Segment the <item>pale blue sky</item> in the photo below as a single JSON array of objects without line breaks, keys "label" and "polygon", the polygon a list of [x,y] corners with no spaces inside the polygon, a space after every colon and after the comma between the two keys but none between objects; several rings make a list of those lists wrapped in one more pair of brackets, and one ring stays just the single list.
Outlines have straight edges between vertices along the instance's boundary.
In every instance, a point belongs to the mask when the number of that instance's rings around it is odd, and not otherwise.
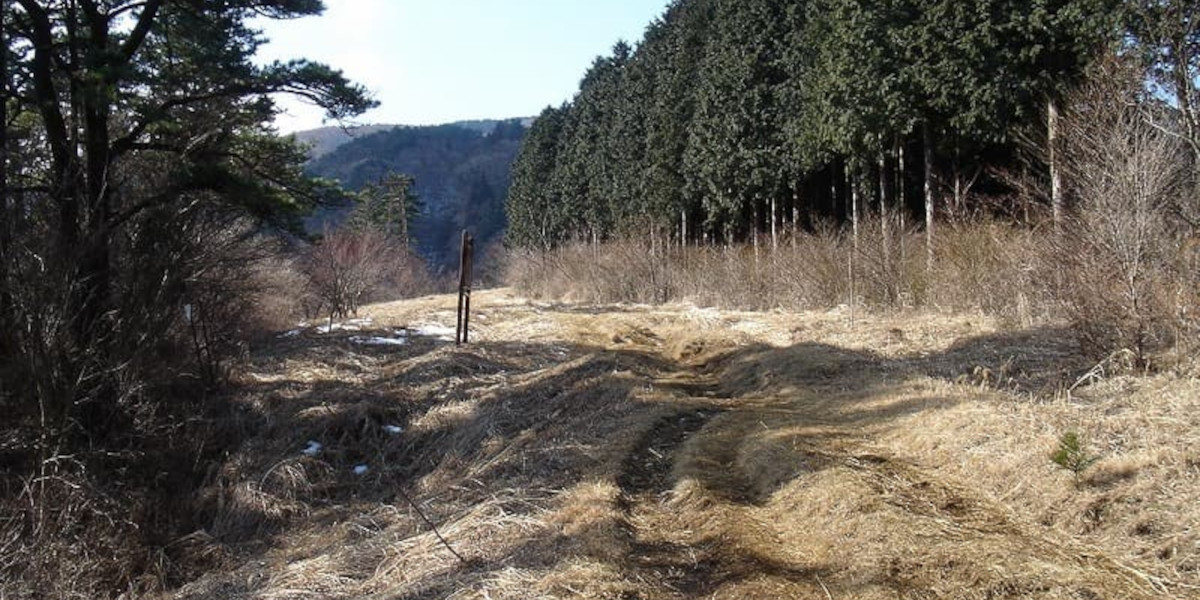
[{"label": "pale blue sky", "polygon": [[[470,119],[532,116],[548,105],[557,105],[573,96],[581,77],[596,55],[608,53],[619,38],[635,44],[653,18],[662,14],[670,0],[325,0],[326,12],[321,16],[289,21],[257,23],[271,41],[259,51],[260,60],[307,58],[329,64],[370,89],[382,105],[357,120],[364,123],[433,124]],[[288,112],[276,121],[283,133],[321,126],[321,111],[290,101],[280,100]]]}]

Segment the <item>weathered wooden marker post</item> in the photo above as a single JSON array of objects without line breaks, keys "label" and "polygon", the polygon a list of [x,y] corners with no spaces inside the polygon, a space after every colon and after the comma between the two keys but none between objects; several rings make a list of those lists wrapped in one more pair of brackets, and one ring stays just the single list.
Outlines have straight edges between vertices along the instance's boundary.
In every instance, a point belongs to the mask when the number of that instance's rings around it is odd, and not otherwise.
[{"label": "weathered wooden marker post", "polygon": [[462,243],[460,259],[460,269],[456,345],[468,343],[468,337],[473,259],[473,238],[468,231],[464,230],[462,234]]}]

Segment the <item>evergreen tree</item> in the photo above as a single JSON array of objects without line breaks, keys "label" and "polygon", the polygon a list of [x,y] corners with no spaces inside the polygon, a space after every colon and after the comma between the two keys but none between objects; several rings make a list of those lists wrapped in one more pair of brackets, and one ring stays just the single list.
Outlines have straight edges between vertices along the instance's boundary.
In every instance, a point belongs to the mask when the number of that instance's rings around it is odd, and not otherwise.
[{"label": "evergreen tree", "polygon": [[357,205],[350,219],[351,226],[360,229],[372,229],[382,234],[391,241],[407,246],[411,243],[411,224],[422,207],[415,189],[415,180],[411,176],[395,173],[389,173],[373,184],[367,186],[359,192]]},{"label": "evergreen tree", "polygon": [[[302,61],[257,65],[252,59],[262,38],[247,24],[250,17],[289,18],[318,13],[323,7],[315,0],[229,0],[208,3],[180,0],[43,2],[19,0],[4,3],[4,37],[9,67],[23,75],[9,84],[6,107],[19,113],[27,128],[5,123],[8,141],[23,148],[22,163],[6,163],[6,173],[20,176],[20,194],[9,177],[4,191],[6,215],[22,219],[24,252],[2,256],[10,268],[35,273],[65,296],[24,287],[19,318],[51,328],[20,341],[24,352],[45,351],[57,375],[36,392],[55,409],[55,423],[90,425],[85,419],[71,420],[85,398],[112,409],[127,352],[135,351],[154,323],[133,301],[137,296],[157,300],[152,310],[170,309],[186,285],[186,274],[162,252],[169,242],[188,238],[185,231],[199,207],[214,206],[276,220],[318,197],[320,190],[300,172],[303,152],[274,135],[267,125],[275,113],[271,94],[295,93],[325,108],[330,119],[352,116],[373,105],[364,92],[324,65]],[[136,277],[152,264],[162,266],[161,278]],[[148,287],[133,294],[131,281]]]},{"label": "evergreen tree", "polygon": [[969,3],[947,0],[745,0],[676,0],[649,28],[635,51],[620,43],[611,57],[598,58],[587,72],[573,101],[563,108],[551,187],[564,212],[556,239],[584,235],[595,238],[650,223],[652,231],[667,227],[685,239],[702,237],[732,241],[771,231],[773,240],[789,204],[792,223],[799,221],[801,207],[811,216],[855,220],[861,202],[877,196],[881,210],[905,188],[901,149],[921,148],[926,195],[926,222],[931,257],[939,172],[946,172],[958,207],[964,209],[967,191],[989,163],[1011,160],[1017,135],[1046,126],[1045,116],[1064,87],[1080,76],[1090,56],[1114,39],[1117,0],[987,0]]},{"label": "evergreen tree", "polygon": [[559,158],[566,108],[547,107],[534,122],[526,136],[512,170],[512,178],[505,206],[508,220],[507,243],[519,247],[550,248],[566,235],[568,207],[563,204],[555,178],[556,169],[563,163]]},{"label": "evergreen tree", "polygon": [[780,191],[779,174],[786,162],[779,138],[782,109],[776,103],[778,87],[784,82],[781,69],[782,11],[780,3],[769,0],[755,0],[744,2],[718,2],[715,8],[715,27],[699,67],[701,75],[696,94],[696,112],[690,124],[688,143],[683,162],[691,177],[687,189],[702,196],[710,228],[755,237],[763,223],[764,201]]},{"label": "evergreen tree", "polygon": [[650,86],[654,93],[647,107],[646,142],[644,164],[645,211],[664,221],[679,219],[680,235],[684,242],[698,230],[696,225],[702,218],[699,194],[690,193],[685,177],[684,158],[688,143],[688,129],[695,113],[696,83],[699,76],[699,63],[702,58],[712,19],[712,2],[707,0],[689,1],[678,0],[672,4],[662,18],[648,28],[645,42],[639,48],[639,54],[645,54],[644,68],[652,72],[653,82]]}]

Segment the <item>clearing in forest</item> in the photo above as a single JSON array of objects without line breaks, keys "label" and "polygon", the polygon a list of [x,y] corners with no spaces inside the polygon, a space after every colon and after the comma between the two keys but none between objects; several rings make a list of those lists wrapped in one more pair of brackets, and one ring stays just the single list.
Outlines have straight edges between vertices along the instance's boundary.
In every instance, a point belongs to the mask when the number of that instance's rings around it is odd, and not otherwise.
[{"label": "clearing in forest", "polygon": [[[844,310],[804,313],[738,313],[685,306],[576,306],[531,302],[506,289],[476,293],[471,346],[455,347],[444,326],[454,324],[454,296],[439,296],[367,307],[363,320],[329,331],[289,331],[256,355],[237,400],[257,434],[216,473],[200,508],[213,514],[213,527],[181,542],[172,560],[195,577],[170,595],[177,598],[614,598],[1192,598],[1200,596],[1200,384],[1176,375],[1111,376],[1066,391],[1088,367],[1065,332],[1052,327],[1007,332],[982,315],[896,314],[864,317]],[[1079,432],[1096,462],[1077,477],[1049,460],[1064,432]],[[440,542],[429,521],[459,556]]]}]

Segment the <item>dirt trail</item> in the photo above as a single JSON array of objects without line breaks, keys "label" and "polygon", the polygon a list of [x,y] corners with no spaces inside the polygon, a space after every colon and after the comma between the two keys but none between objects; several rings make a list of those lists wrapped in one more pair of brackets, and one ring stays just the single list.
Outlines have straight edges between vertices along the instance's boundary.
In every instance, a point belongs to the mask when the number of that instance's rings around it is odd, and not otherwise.
[{"label": "dirt trail", "polygon": [[[373,361],[347,394],[377,393],[350,432],[372,428],[371,419],[403,422],[404,435],[371,438],[379,470],[370,481],[339,476],[338,486],[288,491],[298,514],[264,544],[231,548],[269,573],[250,586],[230,586],[251,576],[245,571],[203,578],[179,597],[280,598],[610,598],[632,600],[700,598],[1199,598],[1200,568],[1189,572],[1191,533],[1136,533],[1149,516],[1191,526],[1193,516],[1163,507],[1186,506],[1200,488],[1191,474],[1178,472],[1172,497],[1156,496],[1133,478],[1075,488],[1045,457],[1060,425],[1077,418],[1074,407],[1047,408],[1009,391],[1034,389],[1075,366],[1050,331],[1008,337],[975,318],[906,318],[858,324],[835,312],[805,315],[730,313],[684,307],[578,307],[532,303],[503,291],[479,294],[476,343],[466,348],[415,338],[408,345],[370,350],[328,337],[312,337],[307,352],[340,343],[342,367],[331,367],[327,354],[308,358],[333,370],[320,380],[345,381],[347,365]],[[371,308],[376,325],[384,329],[419,322],[452,322],[451,299],[441,297]],[[394,492],[396,485],[418,500],[468,563],[458,565]],[[278,397],[266,403],[338,406],[337,388],[307,396]],[[321,468],[346,469],[332,457],[298,463],[309,478]],[[1021,348],[1058,359],[1039,363],[1012,358]],[[971,378],[982,366],[1003,376],[982,383]],[[321,523],[369,523],[348,533]],[[1183,551],[1154,555],[1166,538]],[[316,438],[333,426],[324,423],[303,433]],[[291,381],[300,354],[287,351]],[[361,451],[353,461],[374,460]]]},{"label": "dirt trail", "polygon": [[[770,413],[789,409],[791,422],[825,425],[824,434],[792,441],[809,468],[839,469],[859,484],[858,503],[878,502],[904,521],[882,530],[882,546],[911,547],[911,536],[968,542],[971,548],[936,568],[973,571],[953,597],[1018,597],[1030,594],[1087,598],[1102,597],[1097,590],[1123,588],[1123,598],[1166,591],[1141,573],[1049,540],[1014,521],[1011,511],[975,495],[938,473],[876,452],[887,452],[852,431],[863,424],[857,417],[841,419],[827,411],[829,399],[816,410],[804,394],[816,388],[833,398],[880,375],[860,360],[835,352],[812,358],[823,367],[809,372],[800,363],[790,378],[801,383],[799,389],[789,386],[789,396],[764,396],[776,391],[778,383],[763,383],[755,389],[737,389],[748,382],[728,364],[715,369],[716,374],[672,375],[671,385],[687,392],[708,389],[706,398],[689,397],[684,403],[712,401],[720,393],[722,406],[688,409],[662,418],[651,427],[626,458],[617,481],[621,491],[618,502],[631,524],[633,540],[628,559],[635,578],[647,589],[627,594],[628,598],[710,598],[770,594],[789,597],[832,595],[821,574],[837,587],[852,588],[856,597],[916,594],[937,581],[923,581],[925,565],[896,558],[881,572],[868,577],[836,572],[832,565],[795,557],[795,545],[788,559],[780,555],[789,533],[756,515],[754,507],[767,501],[766,494],[756,492],[753,474],[738,459],[752,437],[779,426]],[[1029,583],[1003,578],[986,584],[986,572],[1004,561],[1018,563],[1017,571],[1037,569]],[[702,484],[690,502],[677,500],[674,491],[679,478],[689,478]],[[649,328],[637,328],[640,339],[657,341],[664,338]],[[1069,573],[1065,578],[1051,577],[1043,565]],[[613,338],[625,344],[632,336],[617,336]],[[828,368],[842,359],[846,368]],[[698,526],[705,532],[699,536],[690,528]],[[968,590],[967,581],[982,589]]]}]

